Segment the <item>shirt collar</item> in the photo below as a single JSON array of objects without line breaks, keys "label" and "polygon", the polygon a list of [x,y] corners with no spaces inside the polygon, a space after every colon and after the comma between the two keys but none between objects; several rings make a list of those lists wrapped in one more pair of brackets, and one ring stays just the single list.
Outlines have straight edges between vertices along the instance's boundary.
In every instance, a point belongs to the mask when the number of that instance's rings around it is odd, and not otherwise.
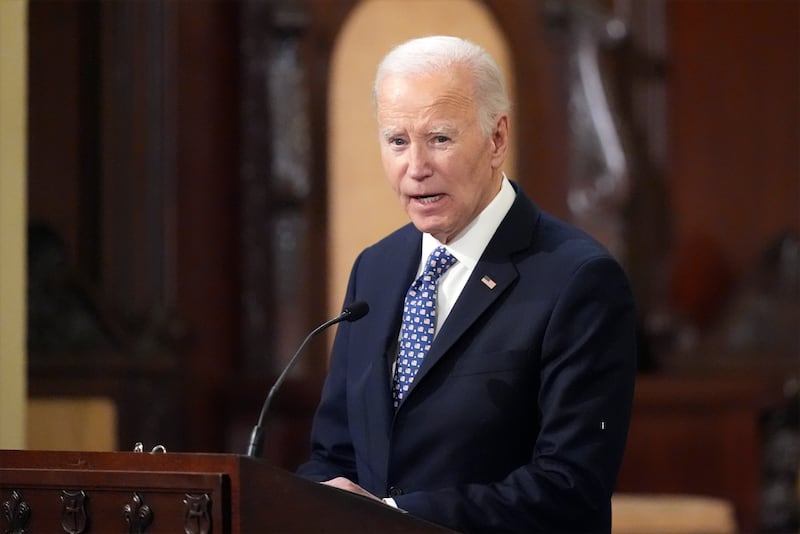
[{"label": "shirt collar", "polygon": [[504,173],[500,191],[494,198],[462,232],[448,244],[444,245],[430,234],[423,232],[421,263],[425,261],[434,249],[443,245],[461,264],[470,270],[474,269],[483,252],[515,200],[516,192]]}]

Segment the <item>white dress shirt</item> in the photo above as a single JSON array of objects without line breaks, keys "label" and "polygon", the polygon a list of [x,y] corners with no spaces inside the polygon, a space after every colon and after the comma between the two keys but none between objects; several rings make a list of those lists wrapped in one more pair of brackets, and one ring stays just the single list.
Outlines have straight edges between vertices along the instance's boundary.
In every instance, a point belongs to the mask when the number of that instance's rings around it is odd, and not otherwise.
[{"label": "white dress shirt", "polygon": [[467,282],[489,242],[514,202],[516,193],[504,174],[500,192],[495,197],[467,227],[454,239],[449,244],[444,245],[431,235],[424,232],[422,239],[422,251],[417,276],[423,272],[429,256],[437,247],[444,246],[458,261],[440,277],[438,284],[435,334],[440,330]]}]

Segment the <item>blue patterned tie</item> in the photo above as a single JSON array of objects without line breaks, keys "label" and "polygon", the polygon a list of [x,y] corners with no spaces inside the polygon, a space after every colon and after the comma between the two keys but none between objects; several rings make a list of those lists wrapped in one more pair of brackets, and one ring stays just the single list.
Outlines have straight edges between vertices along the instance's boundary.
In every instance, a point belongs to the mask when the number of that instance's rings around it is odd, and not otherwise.
[{"label": "blue patterned tie", "polygon": [[397,408],[407,393],[422,362],[429,350],[434,337],[436,322],[437,281],[441,275],[458,260],[443,247],[438,247],[430,255],[423,273],[412,283],[405,298],[402,324],[400,334],[398,355],[393,383],[393,395],[394,407]]}]

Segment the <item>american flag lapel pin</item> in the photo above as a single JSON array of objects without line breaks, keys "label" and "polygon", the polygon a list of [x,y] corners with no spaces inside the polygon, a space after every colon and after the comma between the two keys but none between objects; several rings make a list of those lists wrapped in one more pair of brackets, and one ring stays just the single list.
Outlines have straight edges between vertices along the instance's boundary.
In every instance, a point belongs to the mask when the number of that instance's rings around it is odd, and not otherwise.
[{"label": "american flag lapel pin", "polygon": [[496,285],[496,282],[491,278],[487,275],[485,275],[481,278],[481,282],[485,285],[490,289],[494,289]]}]

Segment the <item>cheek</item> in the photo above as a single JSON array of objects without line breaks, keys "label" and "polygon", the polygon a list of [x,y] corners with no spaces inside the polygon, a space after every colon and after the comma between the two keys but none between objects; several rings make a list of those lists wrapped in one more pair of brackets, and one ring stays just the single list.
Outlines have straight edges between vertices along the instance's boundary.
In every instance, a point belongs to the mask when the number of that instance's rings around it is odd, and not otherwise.
[{"label": "cheek", "polygon": [[383,159],[383,168],[384,174],[391,188],[395,193],[399,193],[399,188],[402,176],[402,172],[399,164],[394,160],[389,160]]}]

